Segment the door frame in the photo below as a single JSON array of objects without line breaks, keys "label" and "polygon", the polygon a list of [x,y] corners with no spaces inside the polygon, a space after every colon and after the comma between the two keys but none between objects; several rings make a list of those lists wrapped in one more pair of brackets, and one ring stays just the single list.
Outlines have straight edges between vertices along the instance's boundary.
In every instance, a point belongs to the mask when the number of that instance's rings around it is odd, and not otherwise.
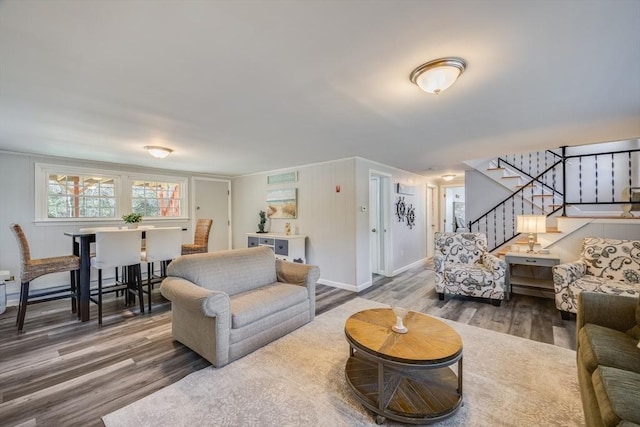
[{"label": "door frame", "polygon": [[227,249],[232,249],[232,218],[231,195],[231,180],[218,178],[198,177],[192,177],[191,181],[192,195],[190,202],[190,220],[192,229],[195,229],[197,221],[196,216],[196,210],[197,190],[196,181],[220,182],[227,183],[227,202],[228,228]]}]

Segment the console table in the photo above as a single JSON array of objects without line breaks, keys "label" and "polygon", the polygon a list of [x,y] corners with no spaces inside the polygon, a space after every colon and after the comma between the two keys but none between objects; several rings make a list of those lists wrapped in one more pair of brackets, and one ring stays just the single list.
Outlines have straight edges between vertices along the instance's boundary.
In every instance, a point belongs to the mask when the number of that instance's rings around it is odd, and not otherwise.
[{"label": "console table", "polygon": [[508,252],[505,256],[505,261],[507,264],[507,285],[506,290],[508,295],[512,292],[514,286],[518,287],[518,293],[549,298],[555,298],[554,285],[551,271],[551,267],[559,264],[560,260],[556,255],[552,254],[529,253],[523,252]]},{"label": "console table", "polygon": [[267,246],[274,250],[275,258],[291,262],[306,263],[305,243],[306,239],[306,235],[291,235],[263,233],[246,233],[247,237],[247,247]]}]

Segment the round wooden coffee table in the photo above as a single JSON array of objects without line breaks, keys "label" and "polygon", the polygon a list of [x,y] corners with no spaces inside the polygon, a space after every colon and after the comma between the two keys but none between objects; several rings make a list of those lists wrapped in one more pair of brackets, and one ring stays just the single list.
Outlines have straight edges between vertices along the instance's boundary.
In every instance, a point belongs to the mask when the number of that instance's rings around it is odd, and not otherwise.
[{"label": "round wooden coffee table", "polygon": [[[417,312],[408,312],[404,322],[409,331],[405,334],[395,333],[391,328],[397,319],[390,308],[362,310],[348,318],[345,325],[345,334],[350,346],[350,355],[345,368],[346,379],[359,401],[367,408],[377,414],[376,421],[380,425],[387,418],[406,423],[423,424],[439,421],[454,414],[462,404],[462,339],[455,330],[440,320]],[[451,366],[457,362],[457,374]]]}]

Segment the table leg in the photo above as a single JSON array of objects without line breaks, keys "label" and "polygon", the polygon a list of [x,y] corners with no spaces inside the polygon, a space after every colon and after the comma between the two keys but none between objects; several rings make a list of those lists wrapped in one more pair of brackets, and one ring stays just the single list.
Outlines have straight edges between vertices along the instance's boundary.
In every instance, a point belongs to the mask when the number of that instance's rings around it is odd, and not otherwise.
[{"label": "table leg", "polygon": [[80,295],[79,306],[80,318],[82,322],[88,321],[89,319],[90,285],[90,272],[91,268],[90,263],[90,240],[89,236],[80,236],[80,277],[79,282]]}]

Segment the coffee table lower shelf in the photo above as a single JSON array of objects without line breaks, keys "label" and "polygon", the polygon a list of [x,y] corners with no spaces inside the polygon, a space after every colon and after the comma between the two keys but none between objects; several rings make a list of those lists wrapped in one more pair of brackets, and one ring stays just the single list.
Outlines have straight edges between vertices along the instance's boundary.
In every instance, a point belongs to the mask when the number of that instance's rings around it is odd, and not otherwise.
[{"label": "coffee table lower shelf", "polygon": [[371,355],[364,355],[354,350],[346,363],[345,372],[347,381],[359,402],[368,409],[377,414],[376,423],[381,425],[386,418],[410,424],[427,424],[437,422],[454,414],[462,404],[461,376],[462,362],[461,357],[457,360],[459,369],[458,376],[450,367],[428,368],[399,363],[395,367],[393,362],[372,360]]}]

